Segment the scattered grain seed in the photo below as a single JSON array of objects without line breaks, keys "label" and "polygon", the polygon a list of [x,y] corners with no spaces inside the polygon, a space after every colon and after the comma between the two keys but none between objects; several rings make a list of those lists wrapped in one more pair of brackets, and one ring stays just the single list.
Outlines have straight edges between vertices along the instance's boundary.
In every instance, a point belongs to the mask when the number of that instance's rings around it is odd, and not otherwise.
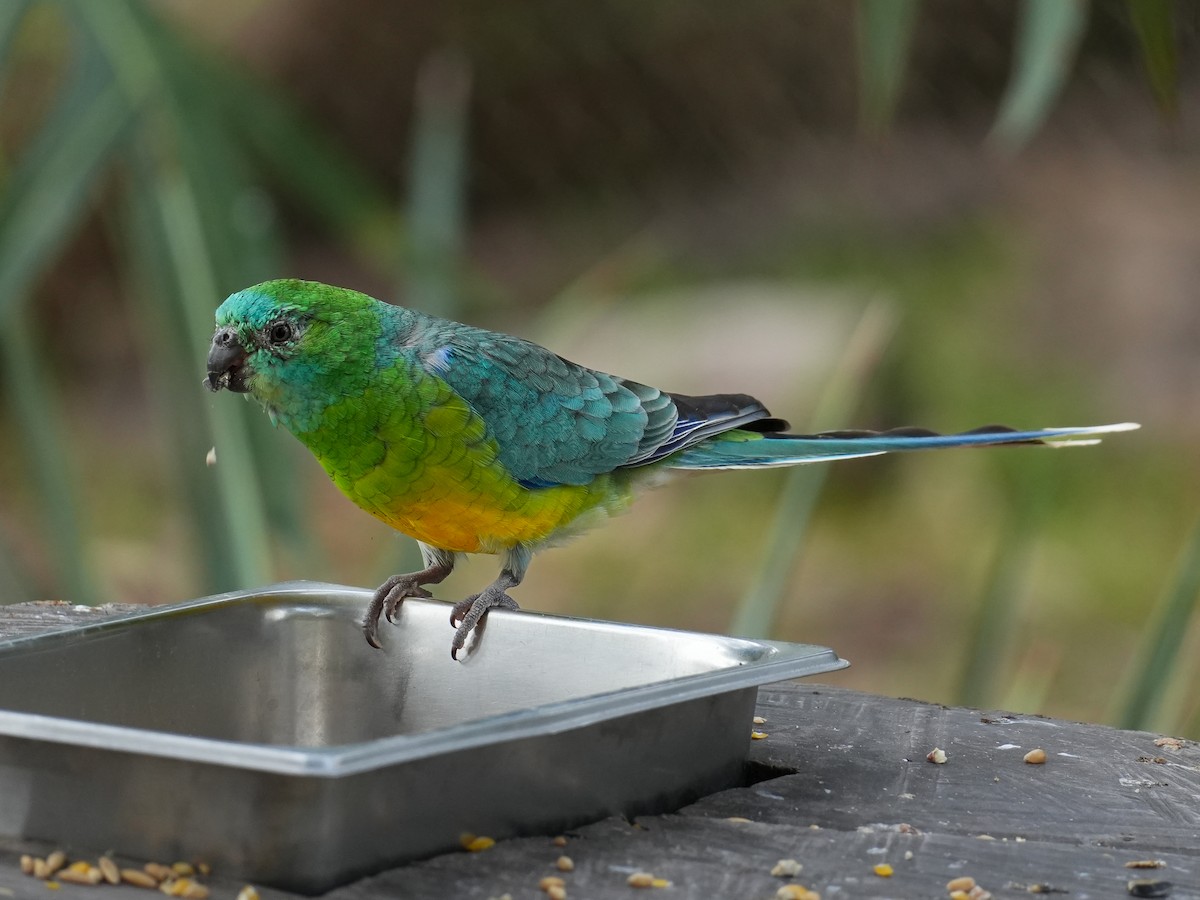
[{"label": "scattered grain seed", "polygon": [[33,863],[33,877],[44,880],[51,877],[51,873],[47,866],[47,861],[43,858],[34,858]]},{"label": "scattered grain seed", "polygon": [[1041,748],[1035,748],[1024,755],[1023,759],[1025,763],[1034,765],[1045,764],[1047,757],[1045,751]]},{"label": "scattered grain seed", "polygon": [[550,900],[566,900],[567,896],[567,892],[564,886],[560,886],[556,885],[549,888],[546,892]]},{"label": "scattered grain seed", "polygon": [[767,738],[768,734],[764,732],[753,730],[750,735],[752,740],[761,740]]},{"label": "scattered grain seed", "polygon": [[85,860],[79,860],[70,864],[67,868],[68,869],[77,873],[87,873],[92,867],[90,863]]},{"label": "scattered grain seed", "polygon": [[54,880],[50,880],[45,882],[46,888],[53,890],[59,890],[61,886],[59,882]]},{"label": "scattered grain seed", "polygon": [[34,866],[35,860],[30,854],[23,854],[20,858],[20,869],[23,874],[28,875],[34,875]]},{"label": "scattered grain seed", "polygon": [[672,887],[672,883],[670,880],[663,878],[654,878],[651,883],[651,887],[660,889]]},{"label": "scattered grain seed", "polygon": [[988,891],[980,886],[977,885],[968,892],[967,893],[968,900],[992,900],[992,894]]},{"label": "scattered grain seed", "polygon": [[562,855],[556,860],[555,865],[558,870],[565,872],[573,871],[575,866],[573,860],[569,857],[565,855]]},{"label": "scattered grain seed", "polygon": [[209,876],[211,873],[211,864],[201,861],[196,864],[196,868],[199,874],[205,877]]},{"label": "scattered grain seed", "polygon": [[930,762],[936,764],[944,764],[947,760],[947,756],[944,750],[936,747],[928,753],[926,758]]},{"label": "scattered grain seed", "polygon": [[803,886],[796,884],[788,884],[780,887],[775,894],[776,900],[819,900],[819,895]]},{"label": "scattered grain seed", "polygon": [[726,820],[728,822],[738,824],[748,824],[754,821],[746,817],[734,816],[732,817],[727,817]]},{"label": "scattered grain seed", "polygon": [[538,888],[543,891],[548,891],[551,887],[556,886],[565,887],[565,882],[563,878],[556,876],[545,876],[539,881]]},{"label": "scattered grain seed", "polygon": [[1154,745],[1158,747],[1166,747],[1173,750],[1180,750],[1184,745],[1184,741],[1178,738],[1164,737],[1153,740]]},{"label": "scattered grain seed", "polygon": [[260,900],[260,895],[256,888],[251,885],[245,885],[238,893],[236,900]]},{"label": "scattered grain seed", "polygon": [[171,877],[173,873],[169,867],[163,864],[155,862],[148,862],[143,867],[144,871],[156,879],[156,881],[161,882]]},{"label": "scattered grain seed", "polygon": [[887,863],[880,863],[873,866],[874,874],[880,877],[891,877],[894,872],[893,867]]},{"label": "scattered grain seed", "polygon": [[914,853],[910,850],[906,850],[904,854],[904,858],[906,861],[914,858]]},{"label": "scattered grain seed", "polygon": [[159,882],[157,878],[145,871],[131,868],[125,868],[120,870],[120,877],[123,882],[139,887],[152,889],[157,887]]},{"label": "scattered grain seed", "polygon": [[105,881],[111,884],[115,885],[120,883],[121,878],[119,869],[110,856],[101,856],[98,861],[98,867],[102,874]]},{"label": "scattered grain seed", "polygon": [[564,835],[558,835],[552,839],[552,844],[557,847],[565,847],[568,843],[568,838]]},{"label": "scattered grain seed", "polygon": [[48,855],[45,861],[47,869],[50,875],[53,875],[65,866],[67,862],[67,857],[65,852],[61,850],[55,850]]},{"label": "scattered grain seed", "polygon": [[205,462],[208,467],[215,467],[217,460],[217,456],[215,446],[209,449],[206,454]]},{"label": "scattered grain seed", "polygon": [[1165,860],[1151,859],[1139,860],[1127,861],[1124,866],[1131,869],[1148,869],[1165,867]]},{"label": "scattered grain seed", "polygon": [[770,871],[771,876],[789,878],[797,876],[801,872],[803,867],[801,863],[794,859],[780,859]]},{"label": "scattered grain seed", "polygon": [[487,850],[494,846],[496,842],[493,838],[485,836],[476,836],[465,845],[465,849],[470,852],[479,852]]},{"label": "scattered grain seed", "polygon": [[761,716],[754,716],[752,722],[756,725],[761,725],[765,724],[767,720]]},{"label": "scattered grain seed", "polygon": [[194,866],[190,863],[182,861],[177,861],[171,865],[171,869],[174,874],[181,877],[190,877],[194,876],[196,871]]},{"label": "scattered grain seed", "polygon": [[956,891],[968,892],[977,886],[974,878],[969,876],[962,876],[950,880],[946,885],[946,890],[952,893]]},{"label": "scattered grain seed", "polygon": [[163,893],[173,897],[185,898],[185,900],[204,900],[210,895],[207,887],[195,881],[189,877],[179,877],[165,881],[159,886],[159,890]]},{"label": "scattered grain seed", "polygon": [[627,879],[627,884],[632,887],[636,887],[643,888],[652,886],[655,879],[652,873],[638,871],[629,875]]},{"label": "scattered grain seed", "polygon": [[99,869],[85,862],[82,870],[73,866],[61,870],[57,875],[58,881],[82,885],[95,885],[100,883],[103,877]]},{"label": "scattered grain seed", "polygon": [[1163,880],[1149,879],[1135,879],[1127,882],[1127,892],[1132,896],[1142,898],[1160,898],[1169,896],[1172,888],[1171,882]]},{"label": "scattered grain seed", "polygon": [[968,892],[957,888],[949,893],[949,900],[970,900],[970,896]]}]

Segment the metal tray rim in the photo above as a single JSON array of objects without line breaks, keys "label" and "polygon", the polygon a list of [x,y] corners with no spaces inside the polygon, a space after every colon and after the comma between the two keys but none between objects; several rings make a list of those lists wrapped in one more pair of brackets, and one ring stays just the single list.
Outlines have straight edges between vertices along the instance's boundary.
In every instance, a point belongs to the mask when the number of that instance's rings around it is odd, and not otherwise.
[{"label": "metal tray rim", "polygon": [[[556,733],[639,712],[721,693],[844,668],[850,664],[828,648],[812,645],[705,634],[717,642],[739,642],[765,649],[761,659],[722,669],[502,713],[419,734],[394,735],[358,743],[325,747],[290,747],[239,742],[0,709],[0,735],[76,745],[296,776],[342,777],[431,756],[480,746]],[[368,589],[313,581],[291,581],[249,590],[235,591],[125,614],[98,622],[0,640],[0,651],[72,639],[129,625],[239,602],[332,591],[371,594]],[[495,615],[535,615],[590,626],[674,633],[680,629],[634,625],[526,611],[513,613],[497,609]],[[442,606],[442,602],[412,599],[407,602]]]}]

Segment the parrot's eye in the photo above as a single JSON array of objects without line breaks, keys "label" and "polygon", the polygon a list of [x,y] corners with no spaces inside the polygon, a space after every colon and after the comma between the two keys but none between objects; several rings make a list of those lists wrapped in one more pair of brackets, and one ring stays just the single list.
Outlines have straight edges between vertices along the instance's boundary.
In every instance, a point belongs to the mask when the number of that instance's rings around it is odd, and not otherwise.
[{"label": "parrot's eye", "polygon": [[285,344],[292,340],[295,335],[295,331],[294,327],[290,322],[284,321],[279,321],[274,323],[269,327],[268,336],[270,343],[277,346]]}]

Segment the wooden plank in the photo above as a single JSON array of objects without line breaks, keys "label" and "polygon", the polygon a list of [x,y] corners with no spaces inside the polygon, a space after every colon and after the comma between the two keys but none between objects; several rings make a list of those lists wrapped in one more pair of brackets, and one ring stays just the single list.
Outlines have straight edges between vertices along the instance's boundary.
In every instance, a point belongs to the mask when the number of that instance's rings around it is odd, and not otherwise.
[{"label": "wooden plank", "polygon": [[120,614],[142,610],[146,607],[129,604],[112,604],[96,607],[80,606],[61,601],[42,601],[40,602],[0,605],[0,639],[44,632],[57,628],[70,627],[111,618]]},{"label": "wooden plank", "polygon": [[[393,897],[536,898],[541,877],[558,874],[572,898],[738,898],[769,900],[784,881],[770,875],[771,866],[786,857],[804,864],[797,881],[819,891],[823,897],[944,897],[949,879],[968,874],[998,897],[1027,896],[1030,888],[1068,892],[1070,900],[1128,897],[1126,882],[1137,877],[1170,881],[1172,898],[1200,897],[1200,749],[1192,742],[1156,745],[1154,735],[1030,716],[1013,716],[944,707],[801,682],[770,686],[760,691],[758,707],[768,738],[751,743],[747,785],[707,797],[675,814],[640,818],[633,824],[616,817],[576,830],[561,849],[547,835],[507,840],[482,853],[456,852],[405,866],[330,892],[329,900],[374,900]],[[0,637],[95,620],[123,611],[42,604],[0,608]],[[49,846],[0,841],[0,895],[45,896],[45,890],[16,871],[21,849],[45,853]],[[625,881],[637,869],[671,880],[670,891],[634,892]],[[212,897],[233,898],[241,885],[217,873]],[[1021,757],[1037,745],[1049,754],[1044,766],[1027,766]],[[138,888],[102,889],[113,899],[149,896]],[[1137,859],[1161,859],[1163,868],[1140,871],[1124,867]],[[97,889],[63,886],[56,897],[91,897]],[[935,766],[924,757],[936,745],[947,752],[947,763]],[[553,864],[562,853],[572,858],[575,870],[561,874]],[[894,869],[887,879],[874,873],[873,865],[886,862]],[[483,767],[463,777],[504,777]],[[263,890],[264,900],[285,900],[287,893]]]}]

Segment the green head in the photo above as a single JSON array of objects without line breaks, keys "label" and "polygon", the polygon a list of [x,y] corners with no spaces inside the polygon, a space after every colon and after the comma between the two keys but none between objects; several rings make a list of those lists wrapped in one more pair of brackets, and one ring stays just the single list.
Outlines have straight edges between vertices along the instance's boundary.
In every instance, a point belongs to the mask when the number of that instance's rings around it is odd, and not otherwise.
[{"label": "green head", "polygon": [[376,339],[382,331],[382,310],[393,309],[361,293],[314,282],[291,279],[267,281],[229,296],[216,311],[216,328],[208,358],[206,385],[212,391],[223,389],[254,395],[274,418],[280,417],[291,430],[304,429],[304,424],[313,414],[319,416],[324,407],[364,383],[375,364]]}]

